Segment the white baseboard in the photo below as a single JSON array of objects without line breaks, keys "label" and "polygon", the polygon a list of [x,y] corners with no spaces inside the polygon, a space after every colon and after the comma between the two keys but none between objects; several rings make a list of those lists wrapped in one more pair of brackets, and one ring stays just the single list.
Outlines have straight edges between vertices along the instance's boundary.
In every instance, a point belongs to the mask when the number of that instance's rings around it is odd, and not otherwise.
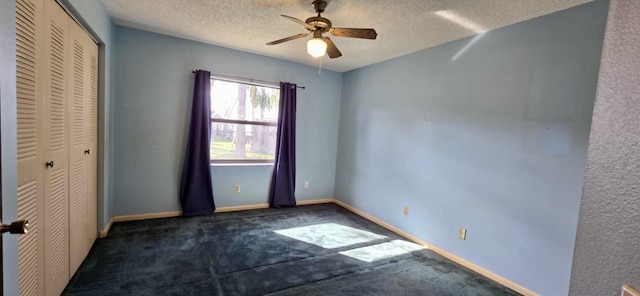
[{"label": "white baseboard", "polygon": [[128,215],[120,216],[116,216],[112,217],[104,229],[99,231],[99,237],[102,238],[106,237],[113,223],[120,222],[141,220],[172,217],[180,216],[183,213],[180,211],[173,211],[171,212],[152,213],[146,214]]},{"label": "white baseboard", "polygon": [[269,203],[264,203],[266,204],[260,204],[246,205],[238,206],[220,207],[216,208],[215,213],[229,212],[240,211],[252,210],[269,208]]},{"label": "white baseboard", "polygon": [[104,229],[99,231],[99,238],[103,238],[106,237],[114,221],[113,222],[113,218],[111,218],[107,224]]},{"label": "white baseboard", "polygon": [[640,296],[640,291],[637,290],[631,286],[627,284],[625,284],[622,288],[622,296]]},{"label": "white baseboard", "polygon": [[[142,214],[133,215],[113,216],[105,228],[99,232],[99,237],[102,238],[106,237],[113,223],[117,222],[121,222],[141,220],[163,218],[182,216],[182,211],[169,211],[171,212],[166,212]],[[269,208],[269,203],[259,204],[236,206],[222,207],[216,208],[215,213],[241,211],[261,209]],[[333,199],[318,199],[316,200],[310,200],[298,201],[296,205],[308,205],[326,203],[330,203],[334,201]]]},{"label": "white baseboard", "polygon": [[162,218],[174,217],[182,215],[182,211],[170,211],[168,212],[151,213],[145,214],[130,215],[120,216],[115,216],[112,218],[113,222],[120,222],[131,221]]},{"label": "white baseboard", "polygon": [[332,199],[318,199],[314,200],[310,200],[296,201],[297,205],[308,205],[319,204],[328,203],[332,203],[336,200]]},{"label": "white baseboard", "polygon": [[372,216],[350,205],[338,200],[333,202],[366,219],[379,225],[431,250],[448,259],[474,271],[519,293],[529,296],[538,296],[540,295],[520,285],[505,278],[479,266],[456,255],[435,246],[413,235]]},{"label": "white baseboard", "polygon": [[[216,208],[215,213],[229,212],[250,210],[261,209],[269,208],[269,203],[264,204],[244,205],[240,206],[236,206],[224,207]],[[317,199],[315,200],[309,200],[297,201],[296,204],[300,206],[326,203],[330,203],[334,202],[334,199]]]}]

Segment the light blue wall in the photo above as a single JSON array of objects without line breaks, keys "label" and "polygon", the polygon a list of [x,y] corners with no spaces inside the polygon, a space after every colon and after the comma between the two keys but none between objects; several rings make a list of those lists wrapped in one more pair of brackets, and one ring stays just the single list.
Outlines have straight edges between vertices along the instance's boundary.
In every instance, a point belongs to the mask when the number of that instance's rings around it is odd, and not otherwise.
[{"label": "light blue wall", "polygon": [[99,135],[98,144],[98,228],[103,230],[112,216],[112,207],[111,190],[112,186],[111,169],[112,158],[110,137],[111,129],[111,106],[113,99],[112,69],[114,63],[113,59],[114,37],[115,28],[109,16],[99,0],[59,0],[94,38],[99,45],[99,104],[98,131]]},{"label": "light blue wall", "polygon": [[[439,247],[543,295],[567,295],[586,159],[586,154],[608,3],[604,0],[591,3],[440,46],[349,72],[344,74],[335,191],[335,197]],[[457,239],[458,227],[467,227],[467,240]],[[409,205],[409,216],[403,216],[402,208]]]},{"label": "light blue wall", "polygon": [[[116,32],[115,69],[115,95],[113,109],[114,131],[112,139],[113,147],[113,188],[114,216],[175,211],[181,210],[178,195],[193,83],[192,69],[205,69],[217,74],[236,76],[276,82],[287,81],[306,86],[306,90],[298,90],[297,119],[297,173],[296,196],[298,201],[333,197],[342,74],[326,70],[319,76],[317,68],[277,59],[139,30],[117,26]],[[212,168],[214,193],[216,206],[220,207],[266,203],[272,166],[247,166],[241,167],[217,166]],[[233,194],[233,184],[239,184],[242,190],[239,194]],[[310,189],[303,189],[304,180],[310,181]]]},{"label": "light blue wall", "polygon": [[[2,222],[9,223],[17,219],[17,158],[16,147],[17,143],[16,126],[16,68],[15,1],[0,1],[0,125],[0,150],[1,163],[0,178],[0,185],[2,200]],[[18,266],[17,235],[4,235],[2,241],[3,295],[18,295]]]}]

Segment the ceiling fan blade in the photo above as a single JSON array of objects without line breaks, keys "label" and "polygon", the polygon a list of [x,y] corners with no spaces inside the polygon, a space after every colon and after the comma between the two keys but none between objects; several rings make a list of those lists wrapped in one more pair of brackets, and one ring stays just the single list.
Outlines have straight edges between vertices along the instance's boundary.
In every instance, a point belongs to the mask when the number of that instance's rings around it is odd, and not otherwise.
[{"label": "ceiling fan blade", "polygon": [[342,37],[362,38],[365,39],[376,39],[377,35],[376,31],[373,29],[369,29],[347,28],[333,28],[329,30],[332,35]]},{"label": "ceiling fan blade", "polygon": [[332,41],[332,40],[327,37],[323,37],[323,39],[326,43],[327,44],[327,48],[326,51],[330,58],[337,58],[341,56],[342,56],[342,54],[336,46]]},{"label": "ceiling fan blade", "polygon": [[289,41],[307,36],[310,33],[301,33],[299,34],[298,34],[281,39],[266,43],[266,45],[274,45]]},{"label": "ceiling fan blade", "polygon": [[303,25],[306,29],[310,30],[314,30],[316,29],[312,26],[297,18],[285,15],[281,15],[281,16],[286,18],[299,24]]}]

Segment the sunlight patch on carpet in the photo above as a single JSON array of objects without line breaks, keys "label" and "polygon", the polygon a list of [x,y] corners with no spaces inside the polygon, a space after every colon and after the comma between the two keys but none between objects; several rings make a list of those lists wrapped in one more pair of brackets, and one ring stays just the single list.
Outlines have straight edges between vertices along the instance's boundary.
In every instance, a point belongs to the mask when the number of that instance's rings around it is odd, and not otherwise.
[{"label": "sunlight patch on carpet", "polygon": [[274,231],[275,233],[328,249],[337,248],[386,238],[387,237],[370,232],[361,230],[354,228],[333,223],[320,224],[279,230]]},{"label": "sunlight patch on carpet", "polygon": [[413,243],[401,240],[395,240],[393,241],[379,244],[345,251],[339,253],[359,260],[371,263],[375,261],[400,255],[420,250],[425,249],[423,246]]}]

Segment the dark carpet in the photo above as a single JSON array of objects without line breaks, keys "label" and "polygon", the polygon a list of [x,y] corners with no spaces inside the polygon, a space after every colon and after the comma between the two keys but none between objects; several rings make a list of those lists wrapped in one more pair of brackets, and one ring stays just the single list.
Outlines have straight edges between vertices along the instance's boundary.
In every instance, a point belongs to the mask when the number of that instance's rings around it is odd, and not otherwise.
[{"label": "dark carpet", "polygon": [[[423,249],[369,262],[353,258],[339,253],[344,251],[405,239],[335,204],[322,204],[282,209],[268,209],[214,214],[209,216],[169,218],[115,223],[107,237],[96,241],[90,253],[64,291],[62,295],[436,295],[520,295],[511,290],[428,250]],[[332,248],[326,248],[279,234],[273,231],[325,223],[333,223],[385,236],[374,240]]]}]

